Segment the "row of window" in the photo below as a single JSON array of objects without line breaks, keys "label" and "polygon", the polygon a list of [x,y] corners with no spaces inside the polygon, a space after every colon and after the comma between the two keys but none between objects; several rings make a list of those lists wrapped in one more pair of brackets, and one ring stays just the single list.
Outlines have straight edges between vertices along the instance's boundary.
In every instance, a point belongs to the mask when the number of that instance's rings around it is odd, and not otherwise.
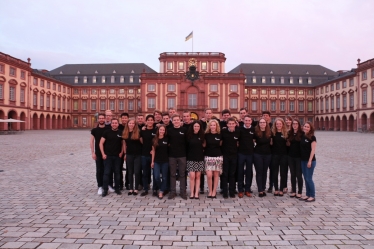
[{"label": "row of window", "polygon": [[46,89],[51,89],[51,84],[52,86],[52,90],[55,90],[56,92],[56,87],[58,92],[61,92],[61,88],[63,93],[70,93],[70,88],[68,88],[64,86],[59,85],[55,83],[50,84],[52,83],[48,81],[47,81],[45,85],[45,80],[41,79],[40,78],[40,83],[38,78],[33,78],[33,85],[42,87],[46,87]]},{"label": "row of window", "polygon": [[[47,96],[41,95],[39,97],[39,104],[40,108],[44,108],[44,105],[46,108],[50,108],[51,104],[52,104],[52,108],[56,108],[56,102],[57,104],[57,109],[61,109],[62,106],[62,110],[68,109],[69,111],[70,101],[71,100],[62,99],[62,101],[60,97],[45,95]],[[35,93],[33,95],[33,104],[35,108],[38,104],[38,95],[39,94]]]},{"label": "row of window", "polygon": [[[364,72],[363,70],[361,74],[362,76],[362,80],[367,80],[368,78],[368,74],[366,69]],[[372,69],[371,70],[371,78],[374,78],[374,68]]]},{"label": "row of window", "polygon": [[[200,62],[200,68],[197,70],[208,70],[208,62]],[[185,62],[177,62],[178,68],[178,70],[185,70]],[[211,65],[212,70],[218,70],[219,68],[219,63],[217,62],[212,62]],[[167,62],[167,70],[173,70],[174,66],[174,62]]]},{"label": "row of window", "polygon": [[[288,83],[293,84],[295,83],[294,78],[295,77],[286,78],[282,76],[283,77],[278,78],[278,82],[282,84],[283,84],[287,81]],[[264,76],[262,77],[261,78],[261,83],[267,83],[267,81],[274,84],[277,83],[276,80],[277,79],[273,76],[269,78],[267,78]],[[308,83],[308,84],[312,84],[312,78],[310,77],[303,79],[303,77],[299,77],[298,79],[298,83],[301,84],[303,84],[304,81]],[[252,76],[251,78],[251,82],[253,83],[257,83],[257,78],[256,76]],[[245,80],[245,83],[247,83],[247,77]]]},{"label": "row of window", "polygon": [[[104,94],[108,93],[110,94],[114,94],[116,93],[116,89],[109,89],[109,91],[106,90],[108,89],[91,89],[91,94],[98,94],[96,93],[100,92],[100,94]],[[89,90],[90,89],[83,89],[85,88],[81,89],[81,92],[83,95],[88,94]],[[118,89],[118,93],[120,94],[124,94],[125,93],[125,89]],[[135,89],[128,89],[128,93],[130,94],[134,94],[135,93]],[[73,92],[75,94],[79,94],[80,89],[74,89]],[[141,93],[141,89],[137,89],[136,91],[139,95]]]},{"label": "row of window", "polygon": [[[126,100],[120,99],[122,100],[109,100],[107,103],[107,100],[82,100],[81,99],[80,104],[78,100],[74,100],[73,103],[73,110],[78,112],[79,108],[79,103],[80,105],[80,110],[85,111],[89,110],[88,108],[90,107],[90,111],[98,111],[96,110],[104,111],[108,109],[115,111],[117,106],[118,111],[124,111],[125,109],[129,111],[134,111],[135,105],[136,103],[137,105],[138,111],[141,107],[141,101],[139,100],[134,100],[132,99]],[[125,107],[125,103],[127,103],[126,109]],[[99,104],[99,106],[96,105]]]},{"label": "row of window", "polygon": [[[18,72],[17,68],[10,66],[9,67],[9,76],[13,77],[17,77],[17,72],[18,74],[17,70]],[[24,70],[20,70],[20,78],[25,80],[26,78],[26,72]],[[0,64],[0,73],[4,74],[5,72],[5,66],[4,64]]]},{"label": "row of window", "polygon": [[[342,86],[343,89],[347,87],[347,80],[343,80],[343,81],[330,84],[323,87],[323,86],[319,88],[316,89],[316,94],[319,94],[319,91],[322,95],[324,92],[327,93],[330,91],[328,90],[333,91],[335,90],[333,89],[340,90],[341,86]],[[354,85],[354,78],[350,78],[352,79],[349,79],[349,87],[355,86]]]},{"label": "row of window", "polygon": [[[101,83],[106,83],[107,77],[105,76],[101,76]],[[110,83],[115,83],[116,79],[116,77],[115,76],[111,76],[110,79]],[[98,78],[100,77],[94,76],[92,78],[92,83],[97,83]],[[125,77],[123,76],[121,76],[119,77],[120,83],[124,83],[125,81]],[[78,76],[75,76],[74,79],[74,83],[79,83],[80,79]],[[83,83],[88,83],[89,79],[87,76],[84,76],[83,79]],[[134,82],[134,78],[135,77],[131,76],[129,78],[129,83],[133,83]],[[139,82],[140,84],[141,80],[139,77]]]},{"label": "row of window", "polygon": [[[265,100],[260,100],[262,101],[256,100],[252,100],[251,103],[251,109],[252,111],[256,111],[258,110],[258,106],[260,103],[260,110],[263,111],[269,110],[273,112],[277,112],[278,111],[282,112],[286,111],[286,104],[288,104],[288,111],[292,112],[296,111],[296,104],[299,112],[303,112],[305,111],[305,104],[307,104],[307,108],[306,110],[309,112],[313,111],[313,102],[311,101],[306,102],[302,100],[297,101],[289,100],[288,103],[284,100],[276,101],[270,101],[270,103],[269,103]],[[270,104],[270,106],[267,105]],[[246,102],[245,105],[247,104]]]}]

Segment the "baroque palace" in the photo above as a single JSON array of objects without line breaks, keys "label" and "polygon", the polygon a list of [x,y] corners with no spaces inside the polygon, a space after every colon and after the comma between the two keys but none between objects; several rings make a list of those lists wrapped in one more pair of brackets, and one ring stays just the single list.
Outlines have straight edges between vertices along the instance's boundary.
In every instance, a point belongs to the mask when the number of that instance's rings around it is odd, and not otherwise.
[{"label": "baroque palace", "polygon": [[[202,117],[205,108],[211,108],[215,116],[219,117],[221,109],[229,109],[233,115],[239,117],[239,109],[245,107],[255,120],[265,110],[272,112],[272,118],[289,115],[299,118],[301,122],[313,121],[317,130],[360,131],[374,130],[374,59],[363,62],[358,60],[357,67],[347,71],[334,71],[319,65],[285,64],[269,64],[243,63],[226,73],[225,68],[226,55],[219,52],[166,52],[159,55],[160,66],[159,73],[142,63],[94,64],[67,64],[52,70],[39,70],[31,68],[31,60],[24,61],[0,52],[0,119],[12,118],[26,121],[22,123],[0,123],[0,130],[56,129],[71,128],[89,128],[94,126],[96,122],[95,114],[111,109],[116,117],[126,111],[132,116],[151,113],[156,110],[166,111],[170,106],[180,111],[189,110],[194,118]],[[200,74],[199,79],[193,82],[189,81],[185,75],[192,60]]]}]

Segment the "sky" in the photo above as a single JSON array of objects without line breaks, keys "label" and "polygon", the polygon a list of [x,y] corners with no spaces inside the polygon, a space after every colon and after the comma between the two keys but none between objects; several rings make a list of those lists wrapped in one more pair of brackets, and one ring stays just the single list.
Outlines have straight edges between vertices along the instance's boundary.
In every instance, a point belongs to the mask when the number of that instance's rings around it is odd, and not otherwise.
[{"label": "sky", "polygon": [[[191,52],[193,47],[193,52],[223,52],[226,56],[226,72],[243,63],[319,64],[333,70],[349,70],[356,67],[358,57],[363,61],[374,58],[374,1],[370,0],[252,0],[191,0],[187,1],[169,0],[158,1],[152,0],[129,1],[125,0],[37,0],[33,1],[23,0],[4,0],[1,5],[0,28],[0,51],[25,61],[31,57],[32,68],[51,70],[65,64],[92,63],[144,63],[159,72],[159,54],[163,52]],[[193,31],[193,40],[185,41],[185,37]]]}]

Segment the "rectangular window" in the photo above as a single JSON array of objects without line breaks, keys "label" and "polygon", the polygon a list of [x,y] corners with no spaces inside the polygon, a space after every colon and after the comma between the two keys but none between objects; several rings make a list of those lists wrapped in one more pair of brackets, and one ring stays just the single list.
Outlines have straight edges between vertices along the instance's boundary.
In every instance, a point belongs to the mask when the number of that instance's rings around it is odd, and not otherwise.
[{"label": "rectangular window", "polygon": [[120,111],[123,111],[124,109],[124,100],[120,99],[118,102],[118,107]]},{"label": "rectangular window", "polygon": [[330,87],[330,91],[334,91],[334,84],[331,84]]},{"label": "rectangular window", "polygon": [[347,86],[347,81],[345,79],[343,82],[342,80],[342,84],[343,88],[346,88]]},{"label": "rectangular window", "polygon": [[253,94],[257,94],[257,89],[252,89],[251,92]]},{"label": "rectangular window", "polygon": [[272,112],[276,111],[276,101],[271,101],[271,111],[274,111]]},{"label": "rectangular window", "polygon": [[173,62],[167,62],[167,70],[172,70],[173,68]]},{"label": "rectangular window", "polygon": [[329,103],[328,99],[325,99],[325,107],[326,113],[328,111],[329,107]]},{"label": "rectangular window", "polygon": [[281,84],[284,84],[284,77],[281,77],[280,80]]},{"label": "rectangular window", "polygon": [[218,109],[218,99],[216,98],[210,98],[210,108],[214,109]]},{"label": "rectangular window", "polygon": [[97,93],[97,89],[91,89],[91,94],[92,94],[96,95]]},{"label": "rectangular window", "polygon": [[74,89],[74,94],[79,94],[79,89]]},{"label": "rectangular window", "polygon": [[157,89],[155,89],[155,84],[149,84],[147,88],[149,92],[153,92]]},{"label": "rectangular window", "polygon": [[167,88],[169,92],[175,92],[175,84],[168,84]]},{"label": "rectangular window", "polygon": [[47,89],[50,89],[50,82],[47,81]]},{"label": "rectangular window", "polygon": [[302,112],[304,111],[304,101],[299,101],[298,105],[299,103],[299,111]]},{"label": "rectangular window", "polygon": [[254,75],[252,78],[252,83],[256,83],[256,77]]},{"label": "rectangular window", "polygon": [[216,84],[211,84],[210,87],[210,91],[213,92],[217,92],[218,90],[218,85]]},{"label": "rectangular window", "polygon": [[354,79],[353,78],[349,80],[349,85],[350,87],[354,86]]},{"label": "rectangular window", "polygon": [[304,90],[299,90],[298,93],[298,95],[304,95]]},{"label": "rectangular window", "polygon": [[61,100],[62,99],[58,98],[57,105],[58,109],[62,108],[61,107]]},{"label": "rectangular window", "polygon": [[86,90],[88,89],[82,89],[82,94],[86,95],[88,91]]},{"label": "rectangular window", "polygon": [[366,80],[367,78],[367,71],[363,71],[362,74],[362,80]]},{"label": "rectangular window", "polygon": [[318,113],[319,110],[319,100],[317,98],[316,103],[316,107]]},{"label": "rectangular window", "polygon": [[100,110],[102,111],[106,110],[106,105],[105,100],[100,100]]},{"label": "rectangular window", "polygon": [[61,92],[61,85],[58,85],[58,92]]},{"label": "rectangular window", "polygon": [[50,106],[50,96],[47,96],[46,99],[46,107],[49,108]]},{"label": "rectangular window", "polygon": [[285,95],[286,93],[286,91],[285,90],[281,90],[278,92],[282,95]]},{"label": "rectangular window", "polygon": [[74,100],[73,103],[73,110],[77,111],[78,109],[78,100]]},{"label": "rectangular window", "polygon": [[289,90],[289,94],[292,95],[296,94],[295,93],[295,90]]},{"label": "rectangular window", "polygon": [[206,62],[202,62],[201,65],[201,70],[207,70],[207,63]]},{"label": "rectangular window", "polygon": [[270,92],[270,94],[275,95],[276,94],[276,90],[275,89],[271,89]]},{"label": "rectangular window", "polygon": [[308,89],[307,94],[309,95],[313,95],[313,90],[312,89]]},{"label": "rectangular window", "polygon": [[15,93],[16,95],[15,91],[16,91],[15,87],[11,86],[10,85],[9,92],[9,99],[10,101],[14,101],[16,100],[16,96]]},{"label": "rectangular window", "polygon": [[0,64],[0,73],[4,73],[4,67],[5,69],[4,65],[5,64]]},{"label": "rectangular window", "polygon": [[330,103],[331,109],[332,111],[334,108],[334,102],[335,104],[334,100],[335,102],[334,97],[331,97]]},{"label": "rectangular window", "polygon": [[109,109],[113,111],[115,110],[115,101],[114,100],[110,100],[109,103]]},{"label": "rectangular window", "polygon": [[79,125],[78,124],[78,117],[74,117],[73,120],[74,127],[75,126]]},{"label": "rectangular window", "polygon": [[96,110],[96,100],[91,100],[91,110]]},{"label": "rectangular window", "polygon": [[352,92],[349,97],[349,104],[350,108],[353,108],[354,106],[354,96]]},{"label": "rectangular window", "polygon": [[292,83],[293,85],[293,77],[290,77],[289,81],[291,85]]},{"label": "rectangular window", "polygon": [[124,83],[124,76],[120,76],[120,83]]},{"label": "rectangular window", "polygon": [[266,78],[264,77],[262,77],[262,83],[266,83]]},{"label": "rectangular window", "polygon": [[302,77],[299,77],[299,84],[302,84],[303,82]]},{"label": "rectangular window", "polygon": [[124,94],[125,92],[125,90],[123,89],[119,89],[119,94]]},{"label": "rectangular window", "polygon": [[115,94],[115,89],[110,89],[109,92],[111,94]]},{"label": "rectangular window", "polygon": [[40,86],[43,87],[44,87],[44,80],[40,80]]},{"label": "rectangular window", "polygon": [[218,62],[213,62],[212,65],[212,69],[214,70],[218,70]]},{"label": "rectangular window", "polygon": [[308,101],[308,112],[313,111],[313,102],[312,101]]},{"label": "rectangular window", "polygon": [[37,93],[34,93],[33,96],[33,105],[36,106],[37,106]]},{"label": "rectangular window", "polygon": [[280,111],[285,111],[285,101],[280,101]]},{"label": "rectangular window", "polygon": [[106,94],[106,89],[101,89],[100,92],[102,94]]},{"label": "rectangular window", "polygon": [[43,107],[44,105],[44,95],[40,95],[40,107]]},{"label": "rectangular window", "polygon": [[289,105],[290,103],[290,111],[294,111],[295,109],[295,102],[294,101],[290,101]]},{"label": "rectangular window", "polygon": [[129,111],[133,111],[134,109],[134,100],[132,99],[130,100],[128,100],[128,109]]},{"label": "rectangular window", "polygon": [[266,89],[262,89],[261,92],[261,94],[267,94],[267,90]]},{"label": "rectangular window", "polygon": [[96,79],[97,81],[96,76],[93,76],[92,82],[95,83],[96,83]]},{"label": "rectangular window", "polygon": [[167,101],[167,108],[175,108],[175,98],[168,98]]},{"label": "rectangular window", "polygon": [[323,99],[321,99],[320,102],[320,109],[322,113],[323,110]]},{"label": "rectangular window", "polygon": [[184,62],[179,62],[178,65],[178,69],[180,70],[184,70]]},{"label": "rectangular window", "polygon": [[82,100],[82,110],[86,111],[87,109],[87,100]]},{"label": "rectangular window", "polygon": [[148,107],[149,109],[153,109],[156,107],[155,103],[156,105],[155,100],[155,98],[148,98]]},{"label": "rectangular window", "polygon": [[340,107],[340,96],[337,96],[336,99],[336,108],[339,109]]},{"label": "rectangular window", "polygon": [[257,111],[257,101],[255,100],[252,101],[252,107],[251,105],[252,111]]},{"label": "rectangular window", "polygon": [[21,79],[25,79],[26,78],[26,74],[25,71],[21,70]]},{"label": "rectangular window", "polygon": [[312,78],[310,77],[308,77],[308,84],[311,84],[312,82]]},{"label": "rectangular window", "polygon": [[234,84],[233,84],[231,85],[230,86],[230,92],[237,92],[238,90],[238,85]]},{"label": "rectangular window", "polygon": [[336,90],[340,90],[340,82],[336,82]]},{"label": "rectangular window", "polygon": [[83,126],[87,126],[87,118],[86,117],[82,117],[82,124]]},{"label": "rectangular window", "polygon": [[347,97],[345,94],[343,97],[343,108],[347,108]]},{"label": "rectangular window", "polygon": [[271,78],[271,83],[275,83],[275,77],[273,75]]},{"label": "rectangular window", "polygon": [[188,106],[191,108],[196,108],[197,104],[197,94],[188,94]]},{"label": "rectangular window", "polygon": [[[25,89],[23,88],[21,88],[20,93],[20,102],[23,103],[25,102]],[[0,91],[0,95],[2,93],[1,89]],[[0,98],[1,100],[1,96]]]},{"label": "rectangular window", "polygon": [[38,79],[37,78],[33,78],[33,85],[37,86],[38,84]]},{"label": "rectangular window", "polygon": [[267,102],[268,101],[265,100],[261,101],[261,109],[262,111],[266,111],[267,109]]},{"label": "rectangular window", "polygon": [[12,67],[10,67],[9,75],[12,76],[16,77],[16,68]]},{"label": "rectangular window", "polygon": [[327,94],[329,91],[329,90],[328,86],[325,86],[325,90]]},{"label": "rectangular window", "polygon": [[230,98],[229,103],[230,110],[231,109],[237,109],[238,107],[238,99],[236,98]]},{"label": "rectangular window", "polygon": [[111,76],[111,83],[115,83],[115,76]]},{"label": "rectangular window", "polygon": [[65,105],[66,107],[65,102],[66,102],[64,98],[62,101],[62,109],[65,110]]},{"label": "rectangular window", "polygon": [[51,90],[56,90],[56,85],[57,84],[53,83],[53,89]]},{"label": "rectangular window", "polygon": [[105,83],[106,78],[104,77],[106,76],[102,76],[102,83]]}]

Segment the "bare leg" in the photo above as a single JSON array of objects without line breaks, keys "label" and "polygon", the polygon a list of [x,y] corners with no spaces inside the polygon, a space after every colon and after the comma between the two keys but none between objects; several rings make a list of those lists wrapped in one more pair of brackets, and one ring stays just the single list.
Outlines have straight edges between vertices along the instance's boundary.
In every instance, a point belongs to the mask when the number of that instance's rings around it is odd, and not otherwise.
[{"label": "bare leg", "polygon": [[219,179],[219,173],[221,172],[217,171],[213,171],[214,175],[214,183],[213,187],[212,196],[216,196],[217,192],[218,183]]},{"label": "bare leg", "polygon": [[199,192],[200,180],[201,172],[195,172],[195,180],[196,178],[195,185],[195,197],[199,197]]},{"label": "bare leg", "polygon": [[195,172],[191,171],[190,173],[189,171],[190,183],[190,197],[194,197],[195,179]]},{"label": "bare leg", "polygon": [[213,172],[211,171],[206,171],[207,177],[208,188],[209,192],[208,196],[212,196],[213,192],[212,178]]}]

